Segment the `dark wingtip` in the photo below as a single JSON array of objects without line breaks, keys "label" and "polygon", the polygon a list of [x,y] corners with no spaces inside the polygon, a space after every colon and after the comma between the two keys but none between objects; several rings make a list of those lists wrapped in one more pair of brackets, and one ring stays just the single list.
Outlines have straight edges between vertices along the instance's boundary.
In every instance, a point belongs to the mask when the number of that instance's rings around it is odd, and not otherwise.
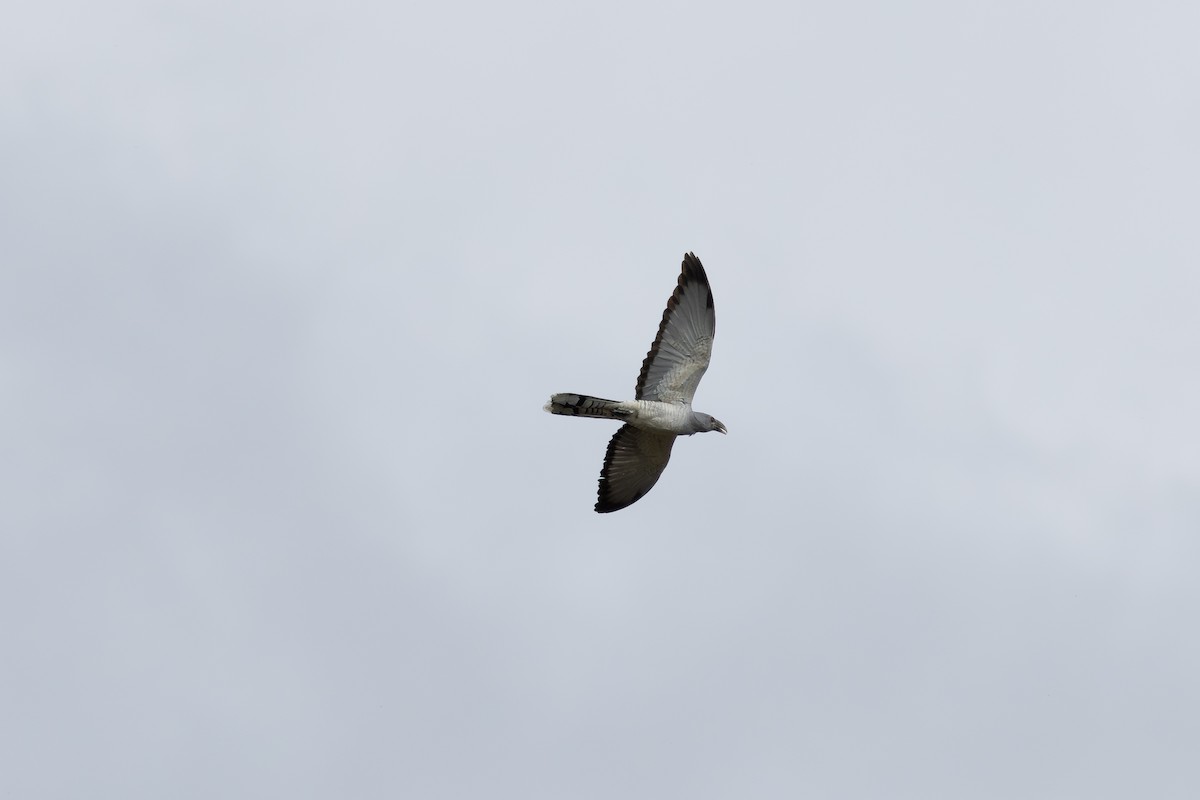
[{"label": "dark wingtip", "polygon": [[621,505],[613,502],[606,497],[607,491],[607,487],[603,485],[603,479],[602,479],[597,501],[594,507],[595,513],[610,513],[624,508],[630,504]]},{"label": "dark wingtip", "polygon": [[645,492],[639,492],[629,503],[623,504],[617,504],[602,499],[597,501],[594,507],[595,513],[609,513],[626,508],[634,504],[644,496]]},{"label": "dark wingtip", "polygon": [[[692,252],[687,252],[683,257],[681,274],[679,280],[680,287],[687,286],[689,282],[696,281],[708,286],[708,279],[704,268],[701,262]],[[709,307],[712,307],[711,290],[707,299]]]}]

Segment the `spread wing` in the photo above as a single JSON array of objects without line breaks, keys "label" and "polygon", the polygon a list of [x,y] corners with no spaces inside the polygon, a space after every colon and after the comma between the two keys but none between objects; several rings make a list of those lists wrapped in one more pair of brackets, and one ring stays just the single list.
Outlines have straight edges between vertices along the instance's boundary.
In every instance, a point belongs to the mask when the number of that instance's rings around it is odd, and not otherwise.
[{"label": "spread wing", "polygon": [[644,361],[636,386],[636,399],[678,403],[690,403],[709,363],[715,331],[715,311],[711,289],[701,261],[691,253],[686,253],[676,289],[669,300],[656,337]]},{"label": "spread wing", "polygon": [[612,512],[629,506],[645,495],[657,481],[667,465],[676,436],[634,427],[626,423],[614,435],[609,443],[599,483],[598,500],[594,509],[600,513]]}]

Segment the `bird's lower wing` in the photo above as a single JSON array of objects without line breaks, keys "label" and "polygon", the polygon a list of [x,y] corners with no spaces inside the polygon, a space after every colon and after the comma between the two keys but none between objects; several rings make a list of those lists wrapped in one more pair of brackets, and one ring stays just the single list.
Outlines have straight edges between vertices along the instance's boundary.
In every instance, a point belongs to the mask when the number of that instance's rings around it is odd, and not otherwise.
[{"label": "bird's lower wing", "polygon": [[607,513],[627,507],[641,498],[653,487],[666,467],[676,435],[649,431],[626,424],[616,432],[609,443],[599,483],[598,500],[594,509],[600,513]]}]

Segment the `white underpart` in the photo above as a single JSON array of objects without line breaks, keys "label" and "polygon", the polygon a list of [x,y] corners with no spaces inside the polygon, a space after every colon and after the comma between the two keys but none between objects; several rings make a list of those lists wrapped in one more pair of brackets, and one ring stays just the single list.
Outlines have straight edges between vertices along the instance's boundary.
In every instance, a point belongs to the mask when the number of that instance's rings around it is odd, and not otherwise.
[{"label": "white underpart", "polygon": [[641,400],[620,402],[620,410],[629,414],[622,418],[629,424],[642,429],[680,435],[689,435],[699,431],[693,424],[693,412],[690,403],[675,403]]}]

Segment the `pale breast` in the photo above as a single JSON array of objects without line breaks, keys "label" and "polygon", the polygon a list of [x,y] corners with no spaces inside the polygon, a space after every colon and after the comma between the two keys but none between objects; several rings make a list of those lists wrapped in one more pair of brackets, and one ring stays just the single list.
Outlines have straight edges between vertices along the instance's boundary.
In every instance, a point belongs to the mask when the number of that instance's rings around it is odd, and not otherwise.
[{"label": "pale breast", "polygon": [[640,400],[633,403],[637,408],[635,417],[628,420],[631,424],[641,428],[681,434],[692,433],[690,425],[692,411],[690,404]]}]

